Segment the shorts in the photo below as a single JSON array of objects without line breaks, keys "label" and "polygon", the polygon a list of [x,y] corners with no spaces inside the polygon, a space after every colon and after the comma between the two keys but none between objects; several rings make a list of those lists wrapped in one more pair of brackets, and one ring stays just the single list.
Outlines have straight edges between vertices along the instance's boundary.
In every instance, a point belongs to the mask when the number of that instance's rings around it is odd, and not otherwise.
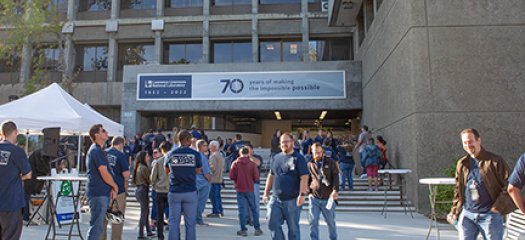
[{"label": "shorts", "polygon": [[378,177],[378,172],[379,166],[377,165],[368,165],[370,166],[366,167],[367,177]]}]

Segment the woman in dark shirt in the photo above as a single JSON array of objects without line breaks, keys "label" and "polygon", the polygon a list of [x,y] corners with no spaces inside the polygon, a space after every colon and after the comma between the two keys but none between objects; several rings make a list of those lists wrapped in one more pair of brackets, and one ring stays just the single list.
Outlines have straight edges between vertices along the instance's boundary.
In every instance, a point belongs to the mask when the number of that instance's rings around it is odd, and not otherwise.
[{"label": "woman in dark shirt", "polygon": [[340,184],[341,188],[341,190],[344,190],[346,181],[347,179],[348,181],[349,190],[353,190],[353,182],[352,173],[354,169],[355,165],[355,162],[353,158],[353,146],[351,142],[351,141],[346,140],[348,141],[341,141],[339,145],[337,148],[339,152],[338,154],[339,156],[339,163],[340,169],[342,173],[342,180]]}]

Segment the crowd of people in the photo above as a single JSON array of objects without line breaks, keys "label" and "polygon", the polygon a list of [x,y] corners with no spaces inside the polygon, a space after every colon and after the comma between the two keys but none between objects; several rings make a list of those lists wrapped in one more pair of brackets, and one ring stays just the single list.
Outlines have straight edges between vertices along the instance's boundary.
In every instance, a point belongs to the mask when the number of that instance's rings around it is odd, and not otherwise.
[{"label": "crowd of people", "polygon": [[[93,142],[86,156],[88,181],[85,193],[89,200],[90,216],[87,240],[107,239],[107,225],[112,224],[111,239],[122,239],[123,222],[108,222],[105,213],[114,208],[119,214],[125,215],[128,180],[136,187],[135,196],[140,205],[140,215],[137,238],[144,239],[155,236],[163,240],[165,227],[169,228],[169,239],[181,239],[180,223],[183,216],[186,239],[196,239],[196,226],[208,226],[203,217],[206,201],[210,199],[213,210],[205,217],[218,218],[224,216],[221,194],[224,173],[233,181],[237,196],[239,228],[238,236],[249,236],[248,226],[254,226],[254,236],[264,235],[260,222],[260,180],[263,158],[255,154],[253,146],[236,133],[234,141],[215,139],[210,141],[203,131],[198,131],[194,125],[191,131],[175,129],[167,139],[159,129],[156,135],[150,130],[144,137],[131,139],[129,146],[123,137],[115,136],[108,145],[109,135],[100,123],[89,128],[89,136]],[[267,207],[267,225],[272,239],[286,239],[282,226],[286,222],[288,231],[286,235],[289,240],[301,239],[299,221],[303,204],[309,200],[309,227],[311,239],[319,239],[319,218],[322,213],[327,225],[330,239],[338,239],[335,217],[335,210],[340,191],[344,191],[346,180],[352,191],[352,173],[355,166],[353,150],[360,152],[360,164],[369,181],[368,191],[378,191],[378,169],[388,163],[384,138],[380,136],[373,138],[364,124],[358,137],[334,139],[330,130],[325,137],[321,128],[313,140],[308,130],[294,135],[276,130],[271,142],[271,163],[262,201]],[[525,154],[521,156],[512,174],[506,162],[499,156],[482,148],[480,134],[474,129],[467,129],[460,133],[464,149],[468,154],[458,161],[453,205],[447,220],[458,227],[459,239],[476,239],[480,232],[485,239],[503,239],[503,216],[518,208],[525,213],[525,200],[519,191],[525,184]],[[31,178],[32,171],[24,150],[16,145],[17,128],[15,122],[7,121],[0,126],[2,141],[0,145],[0,220],[0,239],[19,239],[22,231],[22,216],[20,209],[24,207],[25,198],[21,181]],[[151,197],[154,207],[149,207]]]}]

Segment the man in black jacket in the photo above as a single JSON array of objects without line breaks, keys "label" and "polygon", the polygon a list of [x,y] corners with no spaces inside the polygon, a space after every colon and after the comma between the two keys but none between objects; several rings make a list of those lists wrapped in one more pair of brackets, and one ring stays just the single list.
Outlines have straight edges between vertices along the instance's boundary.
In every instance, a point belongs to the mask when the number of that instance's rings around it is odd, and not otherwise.
[{"label": "man in black jacket", "polygon": [[310,172],[310,177],[308,183],[308,190],[310,203],[309,214],[310,234],[311,240],[318,240],[319,238],[318,222],[320,213],[322,212],[329,230],[329,238],[333,240],[337,239],[337,233],[335,219],[335,205],[334,201],[338,199],[339,177],[339,172],[336,161],[333,158],[324,156],[324,148],[317,142],[312,145],[311,150],[313,157],[308,164],[308,168]]}]

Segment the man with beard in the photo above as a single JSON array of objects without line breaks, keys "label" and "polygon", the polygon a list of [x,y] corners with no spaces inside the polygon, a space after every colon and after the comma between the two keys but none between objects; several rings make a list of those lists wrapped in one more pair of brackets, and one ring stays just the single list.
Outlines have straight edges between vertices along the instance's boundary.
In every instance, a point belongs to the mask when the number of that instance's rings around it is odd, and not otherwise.
[{"label": "man with beard", "polygon": [[[299,153],[293,150],[294,143],[292,134],[286,133],[281,136],[281,145],[282,153],[276,155],[272,163],[269,175],[267,181],[263,199],[264,204],[268,202],[268,225],[272,239],[285,239],[281,224],[286,220],[288,228],[288,240],[296,240],[300,239],[299,219],[300,212],[299,207],[304,204],[307,193],[307,185],[309,174],[305,158]],[[269,200],[269,193],[273,188],[273,195]]]},{"label": "man with beard", "polygon": [[503,216],[517,209],[507,191],[508,179],[510,170],[503,158],[493,153],[486,151],[481,145],[481,139],[477,130],[470,128],[462,131],[461,136],[463,147],[467,155],[458,161],[456,172],[453,204],[447,220],[454,225],[457,220],[459,240],[475,240],[481,231],[484,239],[497,240],[503,239]]}]

